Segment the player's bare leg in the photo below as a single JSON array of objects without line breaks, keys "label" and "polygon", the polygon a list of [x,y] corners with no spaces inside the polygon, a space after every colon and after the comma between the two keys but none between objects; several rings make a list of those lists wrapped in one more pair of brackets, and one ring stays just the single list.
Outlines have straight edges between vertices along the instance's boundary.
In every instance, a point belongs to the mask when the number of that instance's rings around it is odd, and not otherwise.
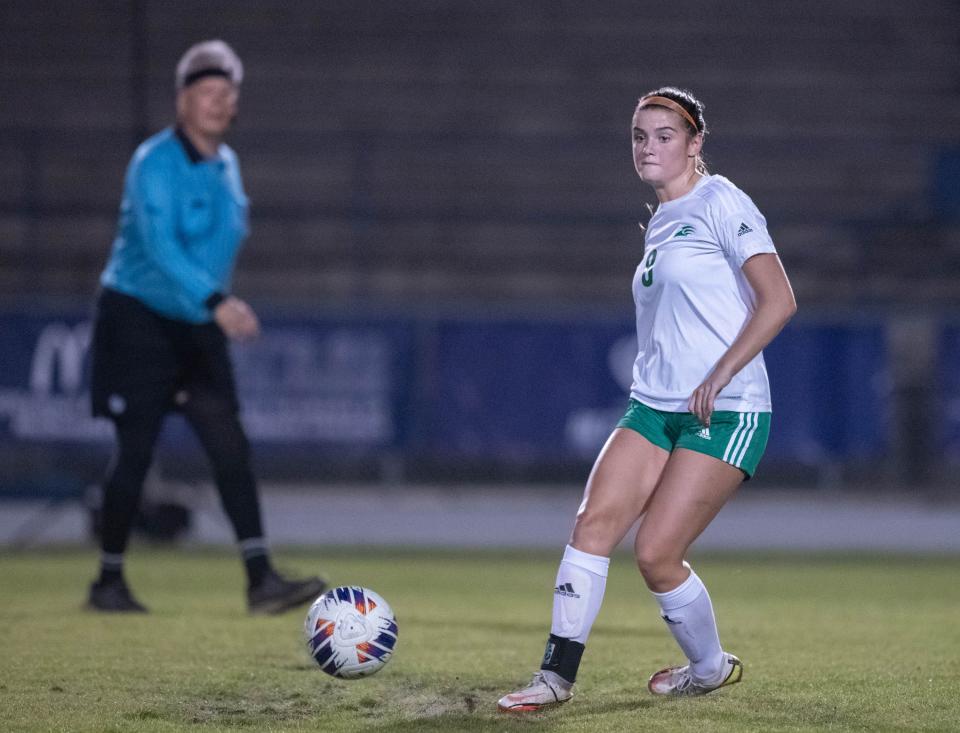
[{"label": "player's bare leg", "polygon": [[528,686],[505,696],[498,701],[498,708],[505,712],[530,712],[561,704],[573,697],[573,686],[585,642],[602,601],[609,555],[637,520],[655,487],[669,455],[667,451],[652,444],[633,430],[617,428],[608,440],[598,458],[587,484],[570,542],[558,572],[551,631],[542,665]]},{"label": "player's bare leg", "polygon": [[739,659],[721,649],[709,595],[699,578],[684,560],[689,547],[715,517],[744,479],[741,471],[715,458],[684,449],[678,449],[671,456],[658,487],[651,498],[635,541],[637,563],[647,585],[660,603],[662,616],[688,659],[688,664],[661,670],[652,676],[647,688],[655,694],[680,695],[702,694],[739,681],[742,675],[742,665]]},{"label": "player's bare leg", "polygon": [[653,444],[634,430],[618,427],[611,435],[601,452],[589,477],[571,537],[570,544],[579,550],[601,556],[609,556],[643,512],[659,481],[670,456],[666,450]]}]

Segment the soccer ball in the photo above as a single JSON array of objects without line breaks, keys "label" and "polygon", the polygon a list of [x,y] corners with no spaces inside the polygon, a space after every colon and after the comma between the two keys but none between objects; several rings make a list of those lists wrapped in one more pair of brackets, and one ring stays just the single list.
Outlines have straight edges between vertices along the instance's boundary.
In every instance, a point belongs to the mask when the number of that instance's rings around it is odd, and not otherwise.
[{"label": "soccer ball", "polygon": [[308,611],[304,626],[307,646],[311,655],[324,672],[338,678],[351,679],[372,675],[383,667],[392,655],[398,636],[398,626],[391,608],[381,596],[369,589],[356,586],[345,586],[332,589],[317,598]]}]

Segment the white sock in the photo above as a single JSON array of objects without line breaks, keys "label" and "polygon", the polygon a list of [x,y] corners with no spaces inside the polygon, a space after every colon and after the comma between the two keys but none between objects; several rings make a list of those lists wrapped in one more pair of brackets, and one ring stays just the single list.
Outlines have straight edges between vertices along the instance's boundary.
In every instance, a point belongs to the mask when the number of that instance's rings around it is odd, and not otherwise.
[{"label": "white sock", "polygon": [[590,554],[567,545],[557,574],[554,595],[551,634],[585,644],[602,603],[609,567],[609,558]]},{"label": "white sock", "polygon": [[698,576],[691,569],[689,577],[678,587],[665,593],[653,593],[660,605],[662,617],[690,663],[692,675],[698,682],[712,684],[722,672],[724,657],[719,638],[711,601],[706,588]]}]

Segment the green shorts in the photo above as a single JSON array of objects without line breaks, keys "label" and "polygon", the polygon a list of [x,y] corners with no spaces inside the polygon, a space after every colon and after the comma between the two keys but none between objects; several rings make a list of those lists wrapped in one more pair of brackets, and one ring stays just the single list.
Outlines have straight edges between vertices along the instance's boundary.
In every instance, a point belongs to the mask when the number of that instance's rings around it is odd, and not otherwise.
[{"label": "green shorts", "polygon": [[670,452],[677,448],[683,448],[714,457],[740,469],[748,479],[753,475],[766,447],[769,435],[771,412],[757,412],[714,411],[709,428],[704,428],[691,412],[668,412],[657,410],[631,398],[627,412],[616,426],[634,430],[652,443]]}]

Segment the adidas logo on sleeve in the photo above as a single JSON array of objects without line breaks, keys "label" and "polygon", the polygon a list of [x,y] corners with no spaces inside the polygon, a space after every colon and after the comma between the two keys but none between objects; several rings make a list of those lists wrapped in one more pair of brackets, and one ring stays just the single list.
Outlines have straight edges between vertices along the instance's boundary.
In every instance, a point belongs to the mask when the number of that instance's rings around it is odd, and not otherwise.
[{"label": "adidas logo on sleeve", "polygon": [[748,226],[747,224],[742,222],[738,230],[737,235],[738,237],[753,232],[753,229]]}]

